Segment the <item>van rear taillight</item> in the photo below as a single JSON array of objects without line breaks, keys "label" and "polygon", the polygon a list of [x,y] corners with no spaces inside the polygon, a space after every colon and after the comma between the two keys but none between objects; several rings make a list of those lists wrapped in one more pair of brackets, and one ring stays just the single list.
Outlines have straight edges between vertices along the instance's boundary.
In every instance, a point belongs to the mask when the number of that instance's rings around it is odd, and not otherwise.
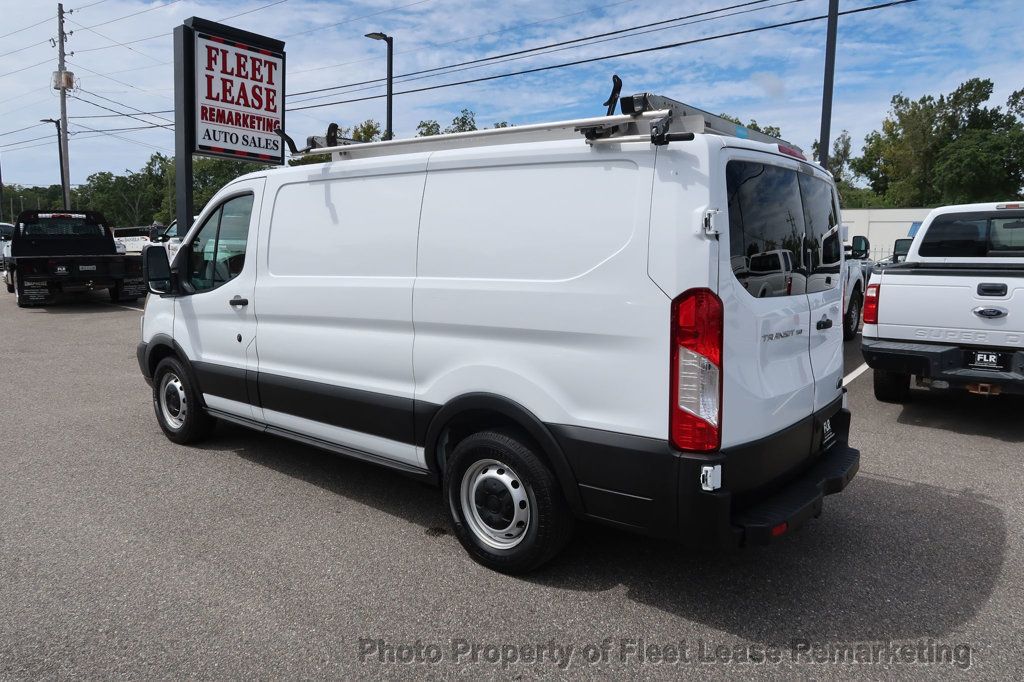
[{"label": "van rear taillight", "polygon": [[675,447],[682,450],[705,452],[717,450],[720,444],[723,325],[723,307],[720,299],[709,289],[691,289],[673,300],[671,330],[670,438]]},{"label": "van rear taillight", "polygon": [[880,293],[880,284],[869,284],[866,290],[863,314],[864,324],[878,324],[878,313]]}]

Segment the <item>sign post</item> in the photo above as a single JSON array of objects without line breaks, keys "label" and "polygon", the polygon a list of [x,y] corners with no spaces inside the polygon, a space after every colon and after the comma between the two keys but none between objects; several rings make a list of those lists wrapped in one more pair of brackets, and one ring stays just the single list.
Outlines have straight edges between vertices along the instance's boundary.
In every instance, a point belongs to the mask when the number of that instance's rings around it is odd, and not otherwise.
[{"label": "sign post", "polygon": [[193,181],[193,155],[199,155],[279,165],[284,164],[284,146],[274,129],[284,130],[285,76],[284,42],[192,16],[174,30],[175,94],[175,164],[177,237],[184,237],[192,223]]}]

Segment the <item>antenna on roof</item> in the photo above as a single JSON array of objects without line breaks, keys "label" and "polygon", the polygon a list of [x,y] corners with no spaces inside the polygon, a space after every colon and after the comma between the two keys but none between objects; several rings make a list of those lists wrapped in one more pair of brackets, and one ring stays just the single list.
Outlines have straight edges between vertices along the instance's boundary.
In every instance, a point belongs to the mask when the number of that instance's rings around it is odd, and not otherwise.
[{"label": "antenna on roof", "polygon": [[620,77],[614,74],[612,75],[613,84],[611,92],[607,100],[603,104],[607,109],[606,115],[611,116],[615,114],[615,109],[618,102],[623,83]]}]

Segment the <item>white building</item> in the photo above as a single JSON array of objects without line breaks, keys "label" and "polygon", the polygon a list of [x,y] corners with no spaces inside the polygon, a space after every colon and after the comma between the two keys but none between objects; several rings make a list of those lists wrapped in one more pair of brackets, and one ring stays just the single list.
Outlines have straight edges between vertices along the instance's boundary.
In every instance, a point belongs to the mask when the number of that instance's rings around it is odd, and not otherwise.
[{"label": "white building", "polygon": [[925,208],[908,208],[904,209],[842,209],[842,222],[849,227],[849,236],[862,235],[867,237],[871,244],[871,256],[875,259],[882,259],[891,255],[894,241],[900,238],[912,237],[931,209]]}]

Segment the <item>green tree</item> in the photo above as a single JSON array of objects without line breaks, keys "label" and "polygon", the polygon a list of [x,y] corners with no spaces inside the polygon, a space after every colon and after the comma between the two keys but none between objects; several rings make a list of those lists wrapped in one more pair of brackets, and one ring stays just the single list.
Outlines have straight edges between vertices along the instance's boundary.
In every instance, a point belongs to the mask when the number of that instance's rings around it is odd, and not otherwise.
[{"label": "green tree", "polygon": [[476,124],[474,112],[466,108],[461,110],[460,114],[454,117],[451,125],[445,128],[444,133],[453,133],[474,131],[478,129]]},{"label": "green tree", "polygon": [[381,140],[382,127],[380,123],[372,119],[368,119],[352,127],[352,131],[351,138],[359,142],[375,142]]},{"label": "green tree", "polygon": [[437,120],[421,120],[417,126],[417,137],[433,136],[441,134],[441,127]]},{"label": "green tree", "polygon": [[886,204],[893,206],[932,206],[1019,196],[1024,182],[1024,126],[1021,109],[1024,104],[1022,91],[1015,92],[1009,99],[1007,109],[985,106],[994,90],[991,80],[974,78],[965,82],[950,94],[936,97],[929,95],[913,101],[899,93],[892,98],[890,111],[880,129],[867,134],[861,156],[851,160],[851,170],[867,180],[870,190]]}]

